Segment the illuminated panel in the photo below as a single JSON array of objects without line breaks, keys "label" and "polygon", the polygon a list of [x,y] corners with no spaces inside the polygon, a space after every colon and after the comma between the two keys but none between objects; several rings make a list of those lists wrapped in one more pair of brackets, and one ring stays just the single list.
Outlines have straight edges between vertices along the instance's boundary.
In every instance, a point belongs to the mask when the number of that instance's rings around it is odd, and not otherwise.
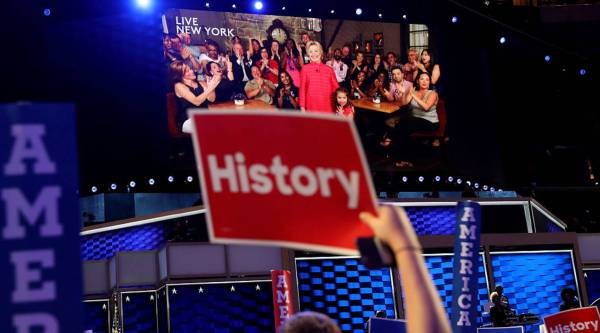
[{"label": "illuminated panel", "polygon": [[83,330],[90,330],[95,333],[109,333],[109,327],[108,300],[106,299],[104,300],[98,300],[84,301],[84,323]]},{"label": "illuminated panel", "polygon": [[395,310],[392,279],[391,278],[390,269],[369,270],[359,263],[359,259],[352,257],[333,257],[329,258],[296,258],[297,278],[301,312],[308,310],[324,313],[336,320],[343,332],[364,332],[366,320],[375,314],[376,310],[385,310],[388,318],[395,318]]}]

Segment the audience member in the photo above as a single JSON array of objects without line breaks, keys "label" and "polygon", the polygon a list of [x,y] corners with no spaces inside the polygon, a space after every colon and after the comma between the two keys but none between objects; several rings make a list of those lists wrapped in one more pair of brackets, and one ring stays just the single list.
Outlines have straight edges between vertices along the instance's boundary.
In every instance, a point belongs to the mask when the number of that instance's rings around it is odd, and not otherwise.
[{"label": "audience member", "polygon": [[300,72],[303,62],[300,53],[296,44],[293,39],[290,38],[286,40],[284,51],[281,54],[281,60],[280,69],[287,72],[292,77],[293,81],[299,83],[300,81]]},{"label": "audience member", "polygon": [[343,88],[344,87],[340,87],[335,91],[334,98],[334,102],[336,114],[345,117],[353,119],[355,114],[354,108],[349,98],[347,89]]},{"label": "audience member", "polygon": [[563,288],[560,295],[561,299],[563,302],[560,306],[559,310],[561,311],[565,311],[570,309],[579,308],[580,306],[579,302],[577,298],[577,293],[571,288],[566,287],[568,288]]},{"label": "audience member", "polygon": [[392,79],[389,85],[389,88],[384,95],[389,102],[399,102],[401,107],[403,102],[405,102],[405,95],[410,93],[413,86],[412,82],[404,80],[404,75],[401,68],[397,66],[397,67],[392,68]]},{"label": "audience member", "polygon": [[341,331],[337,324],[330,318],[327,315],[315,312],[307,311],[294,314],[285,321],[279,330],[279,333],[341,333]]},{"label": "audience member", "polygon": [[214,80],[208,83],[202,81],[198,82],[194,71],[188,66],[182,62],[176,60],[169,65],[169,75],[172,86],[177,99],[177,112],[175,116],[178,129],[184,132],[189,132],[188,126],[184,126],[187,119],[187,109],[192,108],[208,108],[208,102],[215,102],[215,89],[219,84],[219,80]]},{"label": "audience member", "polygon": [[491,294],[491,299],[493,304],[490,309],[490,320],[494,327],[503,327],[507,326],[507,318],[506,313],[501,301],[500,297],[496,291]]},{"label": "audience member", "polygon": [[281,62],[280,49],[280,45],[278,41],[276,40],[272,40],[271,42],[271,46],[268,53],[269,53],[269,57],[270,59],[275,61],[279,64]]},{"label": "audience member", "polygon": [[262,73],[258,66],[254,65],[251,69],[253,79],[245,84],[245,92],[248,98],[253,99],[260,100],[268,104],[273,104],[273,97],[275,94],[275,85],[269,80],[262,78]]},{"label": "audience member", "polygon": [[358,51],[356,54],[356,59],[352,61],[352,64],[350,72],[350,79],[356,79],[357,76],[359,72],[366,72],[368,69],[368,67],[364,57],[364,53],[362,51]]},{"label": "audience member", "polygon": [[431,53],[429,49],[424,49],[421,53],[420,61],[416,64],[417,70],[413,77],[416,78],[421,72],[426,72],[430,75],[431,79],[432,89],[434,89],[436,84],[437,84],[441,74],[439,65],[435,62],[433,54]]},{"label": "audience member", "polygon": [[418,59],[417,53],[416,50],[412,48],[408,50],[408,59],[407,63],[402,66],[402,69],[404,73],[404,80],[411,82],[411,83],[414,82],[417,69]]},{"label": "audience member", "polygon": [[293,78],[286,71],[282,71],[279,75],[280,79],[280,85],[276,88],[275,99],[279,108],[292,110],[299,109],[299,89],[295,86]]},{"label": "audience member", "polygon": [[311,41],[307,43],[307,49],[311,63],[304,66],[301,72],[300,91],[300,106],[303,111],[312,112],[334,113],[332,99],[333,92],[338,88],[337,80],[333,69],[322,62],[323,52],[321,44],[315,41]]},{"label": "audience member", "polygon": [[195,46],[191,44],[191,37],[189,34],[185,33],[181,33],[177,35],[180,39],[182,43],[183,48],[187,50],[191,55],[195,57],[195,59],[199,61],[202,52],[198,46]]},{"label": "audience member", "polygon": [[307,51],[307,45],[311,40],[310,35],[306,32],[302,32],[301,35],[301,47],[300,51],[303,61],[304,64],[309,64],[310,62],[310,58]]},{"label": "audience member", "polygon": [[206,46],[207,54],[201,54],[200,58],[200,62],[204,73],[208,73],[210,69],[207,65],[210,62],[214,62],[220,67],[222,71],[226,71],[226,62],[225,57],[219,54],[219,45],[215,41],[211,40],[206,40]]},{"label": "audience member", "polygon": [[251,61],[246,56],[241,43],[234,43],[233,46],[233,56],[232,69],[234,80],[236,87],[236,92],[242,92],[244,89],[246,83],[252,79],[251,71],[250,69],[251,65]]},{"label": "audience member", "polygon": [[373,79],[379,75],[379,73],[386,73],[386,70],[384,62],[382,60],[382,56],[378,53],[376,53],[373,58],[373,63],[369,65],[369,77]]},{"label": "audience member", "polygon": [[325,63],[333,69],[336,76],[336,79],[339,85],[343,86],[347,85],[346,81],[348,72],[348,66],[341,60],[342,56],[341,49],[337,48],[334,51],[333,59]]},{"label": "audience member", "polygon": [[277,61],[269,58],[269,54],[267,49],[263,47],[260,49],[260,53],[261,59],[257,62],[255,64],[261,72],[261,76],[266,79],[270,81],[275,85],[279,84],[278,83],[279,66]]},{"label": "audience member", "polygon": [[253,64],[254,64],[261,59],[260,51],[262,47],[261,43],[256,39],[250,39],[250,44],[251,46],[248,51],[249,53],[249,59],[251,59]]},{"label": "audience member", "polygon": [[229,101],[231,97],[236,91],[236,86],[235,86],[232,68],[232,63],[226,58],[225,58],[227,70],[225,76],[219,64],[215,62],[211,62],[207,63],[207,71],[204,78],[208,85],[215,80],[217,80],[218,84],[215,90],[216,97],[214,102],[220,102]]},{"label": "audience member", "polygon": [[368,84],[366,78],[366,73],[364,72],[360,72],[357,77],[356,80],[351,80],[351,98],[354,99],[358,99],[362,98],[367,97],[368,89],[369,89]]},{"label": "audience member", "polygon": [[386,74],[384,73],[380,73],[373,81],[371,84],[367,94],[370,97],[378,97],[380,98],[386,95],[387,91],[388,90],[384,88],[387,86]]},{"label": "audience member", "polygon": [[350,68],[352,68],[352,60],[351,47],[347,45],[344,45],[342,48],[342,61]]}]

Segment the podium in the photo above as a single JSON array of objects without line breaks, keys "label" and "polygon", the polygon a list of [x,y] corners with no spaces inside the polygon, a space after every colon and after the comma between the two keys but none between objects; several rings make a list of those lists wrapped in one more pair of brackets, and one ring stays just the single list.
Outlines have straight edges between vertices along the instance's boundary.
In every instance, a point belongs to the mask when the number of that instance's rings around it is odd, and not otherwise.
[{"label": "podium", "polygon": [[406,324],[406,320],[400,320],[383,318],[371,317],[368,321],[368,333],[387,333],[391,332],[398,333],[407,333]]}]

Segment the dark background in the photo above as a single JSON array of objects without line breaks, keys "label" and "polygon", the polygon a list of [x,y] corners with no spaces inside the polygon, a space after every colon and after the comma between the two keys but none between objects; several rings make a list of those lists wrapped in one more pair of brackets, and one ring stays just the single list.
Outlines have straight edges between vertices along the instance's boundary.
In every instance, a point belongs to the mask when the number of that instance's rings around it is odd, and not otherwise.
[{"label": "dark background", "polygon": [[[538,7],[516,7],[501,1],[492,1],[488,6],[480,1],[422,1],[390,3],[382,1],[336,3],[311,0],[302,2],[266,1],[262,13],[277,15],[329,17],[378,21],[377,13],[384,13],[384,21],[404,23],[402,32],[408,34],[408,23],[426,23],[430,30],[430,44],[440,64],[449,121],[448,169],[461,174],[498,184],[566,206],[572,192],[583,193],[578,202],[597,202],[598,195],[600,118],[596,100],[597,90],[596,70],[600,44],[596,33],[599,29],[598,5],[589,6],[579,13],[569,14],[578,6],[569,6],[558,12]],[[157,177],[190,171],[171,158],[173,147],[166,126],[164,69],[162,65],[161,14],[168,8],[206,9],[204,2],[153,0],[151,9],[139,9],[133,0],[111,1],[8,1],[2,12],[4,37],[1,101],[74,101],[78,114],[81,187]],[[210,10],[231,11],[231,2],[210,2]],[[254,12],[251,1],[236,3],[238,12]],[[354,13],[356,7],[362,7],[364,14],[358,18]],[[43,8],[51,8],[52,16],[43,16]],[[451,24],[449,18],[458,15],[459,24]],[[504,35],[509,42],[501,46],[498,41]],[[548,64],[543,60],[545,54],[553,57]],[[580,69],[586,69],[586,75],[579,75]],[[402,63],[406,61],[406,54],[401,54]],[[336,15],[329,14],[330,9],[336,9]]]}]

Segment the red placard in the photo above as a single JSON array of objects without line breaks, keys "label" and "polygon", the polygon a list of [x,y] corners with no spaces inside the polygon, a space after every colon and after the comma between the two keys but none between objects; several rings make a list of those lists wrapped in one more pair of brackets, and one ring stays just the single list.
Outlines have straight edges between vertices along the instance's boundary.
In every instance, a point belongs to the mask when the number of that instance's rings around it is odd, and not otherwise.
[{"label": "red placard", "polygon": [[364,155],[354,125],[345,118],[329,115],[277,112],[225,111],[207,112],[190,112],[194,127],[193,139],[202,187],[203,198],[208,208],[207,221],[211,242],[267,244],[317,251],[353,255],[358,254],[355,244],[356,238],[372,235],[370,229],[359,221],[358,216],[361,211],[376,212],[376,205],[373,187]]},{"label": "red placard", "polygon": [[600,316],[597,307],[586,307],[584,308],[573,309],[561,312],[545,317],[543,318],[547,333],[585,333],[600,332]]},{"label": "red placard", "polygon": [[285,320],[295,313],[295,310],[291,299],[292,293],[291,275],[290,271],[284,270],[271,270],[272,290],[273,295],[274,313],[275,328],[278,329]]}]

